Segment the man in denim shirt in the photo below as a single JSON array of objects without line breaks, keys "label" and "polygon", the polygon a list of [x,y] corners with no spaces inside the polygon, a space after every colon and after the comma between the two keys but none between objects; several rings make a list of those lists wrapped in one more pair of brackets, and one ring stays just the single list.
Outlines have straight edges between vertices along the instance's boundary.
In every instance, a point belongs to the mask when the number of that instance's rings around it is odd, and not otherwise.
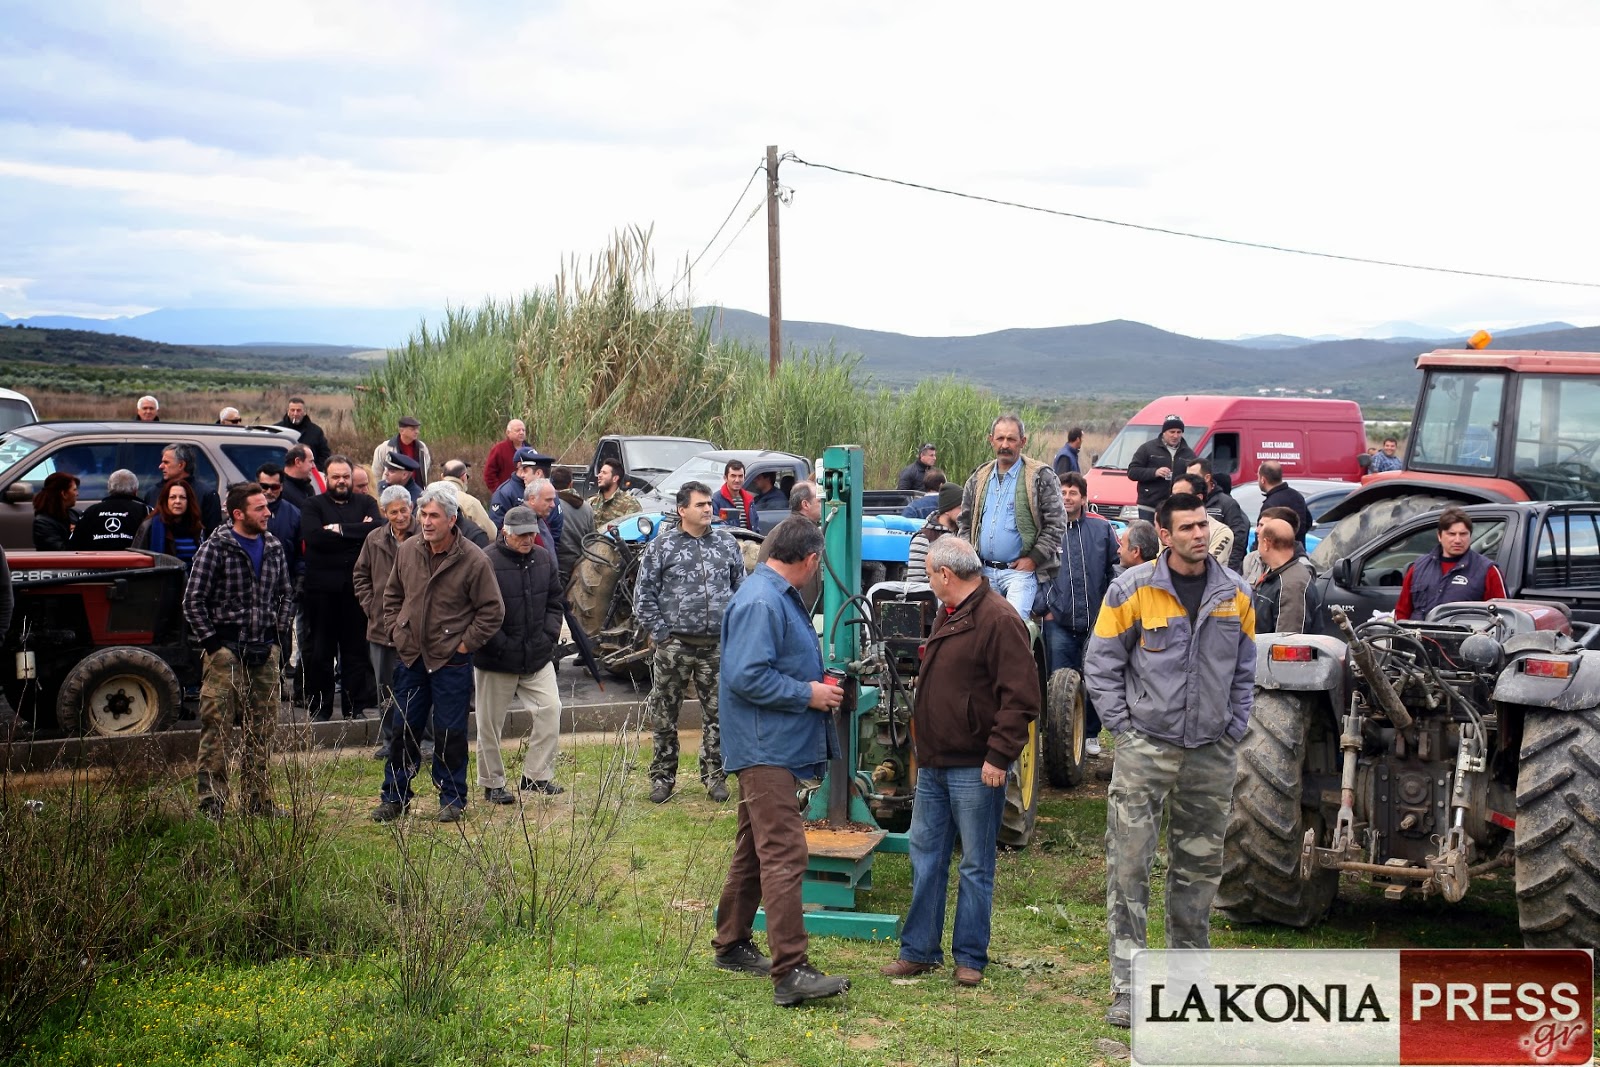
[{"label": "man in denim shirt", "polygon": [[1039,581],[1050,581],[1059,565],[1061,538],[1066,524],[1057,475],[1052,467],[1022,454],[1027,442],[1026,429],[1017,415],[1005,413],[992,422],[990,440],[996,459],[979,467],[968,479],[963,489],[959,534],[976,548],[986,579],[1026,621],[1031,614]]},{"label": "man in denim shirt", "polygon": [[[848,979],[824,975],[809,964],[802,903],[802,883],[808,857],[803,818],[795,797],[800,781],[821,779],[828,760],[841,752],[830,712],[841,704],[842,690],[822,680],[823,666],[816,632],[797,591],[817,573],[824,538],[814,522],[795,516],[779,524],[765,539],[771,555],[740,586],[722,617],[722,655],[719,685],[724,769],[737,775],[740,795],[735,851],[718,909],[718,925],[712,942],[718,968],[773,978],[775,1004],[786,1007],[842,993],[850,987]],[[764,902],[771,958],[762,956],[751,940],[755,912]]]}]

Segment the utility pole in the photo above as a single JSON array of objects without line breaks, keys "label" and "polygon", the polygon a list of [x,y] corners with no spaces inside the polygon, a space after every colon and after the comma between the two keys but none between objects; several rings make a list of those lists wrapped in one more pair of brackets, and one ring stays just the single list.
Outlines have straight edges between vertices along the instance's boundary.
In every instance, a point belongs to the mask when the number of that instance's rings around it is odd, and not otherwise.
[{"label": "utility pole", "polygon": [[781,359],[781,291],[779,237],[779,215],[778,150],[776,145],[768,145],[766,151],[769,299],[769,377],[776,377]]}]

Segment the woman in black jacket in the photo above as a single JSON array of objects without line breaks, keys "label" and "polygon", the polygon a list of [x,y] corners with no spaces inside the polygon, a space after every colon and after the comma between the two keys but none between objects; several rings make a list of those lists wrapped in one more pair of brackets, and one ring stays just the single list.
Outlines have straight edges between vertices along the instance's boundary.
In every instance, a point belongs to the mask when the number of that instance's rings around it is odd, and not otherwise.
[{"label": "woman in black jacket", "polygon": [[47,476],[41,491],[33,497],[34,516],[33,531],[34,548],[38,550],[67,551],[73,527],[79,520],[81,514],[74,508],[78,498],[79,480],[76,475],[58,472]]}]

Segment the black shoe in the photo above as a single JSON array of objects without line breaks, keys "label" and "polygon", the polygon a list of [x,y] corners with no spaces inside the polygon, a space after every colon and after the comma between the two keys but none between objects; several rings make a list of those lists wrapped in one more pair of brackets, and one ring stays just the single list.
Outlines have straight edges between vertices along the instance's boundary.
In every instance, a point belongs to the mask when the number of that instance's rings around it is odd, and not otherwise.
[{"label": "black shoe", "polygon": [[801,965],[782,977],[775,985],[773,999],[776,1006],[796,1006],[805,1002],[839,995],[850,988],[850,979],[840,976],[828,976],[808,965]]},{"label": "black shoe", "polygon": [[728,801],[729,797],[729,792],[724,779],[717,779],[712,782],[708,788],[708,796],[711,801],[718,803],[724,803]]},{"label": "black shoe", "polygon": [[549,796],[564,794],[564,788],[549,780],[536,780],[523,776],[518,787],[519,791],[532,792]]},{"label": "black shoe", "polygon": [[386,741],[377,745],[372,754],[372,759],[380,761],[387,760],[390,752],[390,745]]},{"label": "black shoe", "polygon": [[221,822],[224,811],[224,804],[220,797],[208,796],[199,800],[197,807],[198,814],[214,822]]},{"label": "black shoe", "polygon": [[720,969],[763,977],[770,976],[771,960],[761,954],[749,939],[735,943],[715,955],[715,965]]},{"label": "black shoe", "polygon": [[408,805],[399,802],[383,801],[372,810],[371,817],[377,823],[388,823],[396,820],[406,813]]},{"label": "black shoe", "polygon": [[673,791],[674,783],[666,780],[658,780],[652,784],[650,799],[652,803],[663,804],[669,800]]},{"label": "black shoe", "polygon": [[464,816],[464,806],[452,805],[447,804],[440,807],[437,821],[441,823],[454,823],[462,820]]},{"label": "black shoe", "polygon": [[484,797],[487,802],[502,805],[510,805],[515,803],[516,799],[512,793],[502,786],[484,788]]},{"label": "black shoe", "polygon": [[1107,1010],[1104,1017],[1105,1022],[1114,1027],[1125,1029],[1131,1029],[1131,995],[1125,992],[1115,994],[1111,1005]]}]

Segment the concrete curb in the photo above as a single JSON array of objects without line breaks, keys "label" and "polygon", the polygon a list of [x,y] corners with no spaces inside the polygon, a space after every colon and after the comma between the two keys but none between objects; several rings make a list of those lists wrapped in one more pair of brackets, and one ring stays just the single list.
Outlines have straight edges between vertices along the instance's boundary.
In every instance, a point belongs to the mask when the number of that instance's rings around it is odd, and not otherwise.
[{"label": "concrete curb", "polygon": [[[198,720],[182,720],[170,730],[127,737],[50,738],[34,741],[0,742],[0,766],[13,774],[75,767],[157,763],[172,764],[196,759],[199,735]],[[276,739],[279,746],[296,745],[295,737],[305,738],[304,744],[313,749],[356,748],[369,750],[377,744],[380,726],[376,718],[310,723],[302,711],[285,706]],[[613,733],[624,729],[647,730],[643,695],[629,693],[627,699],[563,704],[561,733]],[[502,735],[517,740],[531,732],[532,713],[519,709],[509,713]],[[684,700],[679,720],[680,730],[698,731],[701,725],[701,706],[697,700]],[[476,737],[475,715],[469,715],[469,740]]]}]

